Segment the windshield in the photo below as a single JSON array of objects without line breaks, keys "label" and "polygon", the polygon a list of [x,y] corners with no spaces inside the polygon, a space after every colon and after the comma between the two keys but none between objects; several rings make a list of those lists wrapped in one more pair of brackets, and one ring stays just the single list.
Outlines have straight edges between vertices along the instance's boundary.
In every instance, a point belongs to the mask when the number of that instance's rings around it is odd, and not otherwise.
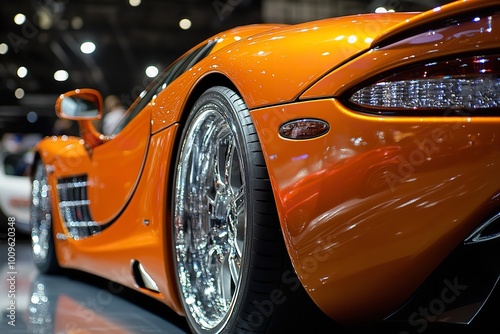
[{"label": "windshield", "polygon": [[112,135],[116,135],[150,102],[153,97],[163,91],[166,87],[183,73],[193,66],[207,55],[208,55],[216,43],[215,39],[203,45],[188,53],[174,62],[152,82],[146,90],[142,92],[138,98],[118,124],[111,134]]}]

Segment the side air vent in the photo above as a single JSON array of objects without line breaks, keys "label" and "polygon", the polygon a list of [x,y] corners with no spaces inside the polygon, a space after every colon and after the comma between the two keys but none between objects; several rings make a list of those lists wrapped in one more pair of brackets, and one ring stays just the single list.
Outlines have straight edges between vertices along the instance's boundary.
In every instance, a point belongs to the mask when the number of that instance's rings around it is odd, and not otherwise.
[{"label": "side air vent", "polygon": [[500,212],[488,220],[476,229],[473,232],[465,241],[465,244],[472,244],[492,240],[500,237]]},{"label": "side air vent", "polygon": [[74,239],[81,239],[98,234],[102,230],[101,226],[92,220],[89,208],[90,202],[87,195],[87,186],[88,184],[86,175],[85,175],[66,178],[62,178],[58,180],[57,188],[60,200],[59,205],[61,216],[68,231],[70,237]]},{"label": "side air vent", "polygon": [[145,269],[142,264],[138,261],[136,260],[132,260],[131,263],[131,267],[135,282],[140,287],[155,292],[159,292],[159,289],[156,283]]}]

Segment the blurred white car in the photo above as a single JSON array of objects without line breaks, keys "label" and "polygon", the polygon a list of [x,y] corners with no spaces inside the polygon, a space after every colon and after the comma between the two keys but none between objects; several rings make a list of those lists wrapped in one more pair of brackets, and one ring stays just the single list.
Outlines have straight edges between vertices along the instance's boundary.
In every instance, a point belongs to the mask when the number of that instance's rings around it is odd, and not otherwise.
[{"label": "blurred white car", "polygon": [[29,219],[30,211],[29,211],[31,196],[31,185],[28,174],[33,158],[33,154],[31,151],[33,141],[41,137],[37,135],[23,135],[25,136],[16,135],[14,138],[20,143],[13,149],[13,136],[4,136],[2,148],[0,151],[0,223],[3,229],[7,224],[9,217],[14,217],[17,231],[25,233],[29,233]]}]

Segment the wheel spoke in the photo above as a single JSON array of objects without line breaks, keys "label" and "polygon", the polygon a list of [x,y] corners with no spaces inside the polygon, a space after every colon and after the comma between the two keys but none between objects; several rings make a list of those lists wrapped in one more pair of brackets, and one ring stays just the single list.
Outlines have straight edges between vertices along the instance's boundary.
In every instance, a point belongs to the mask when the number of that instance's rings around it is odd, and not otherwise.
[{"label": "wheel spoke", "polygon": [[234,191],[233,189],[231,196],[231,203],[230,203],[232,211],[236,213],[238,216],[243,213],[244,213],[245,203],[245,193],[243,185]]},{"label": "wheel spoke", "polygon": [[229,256],[228,258],[229,264],[229,268],[232,282],[235,286],[238,282],[240,277],[240,273],[241,263],[240,257],[234,256]]},{"label": "wheel spoke", "polygon": [[214,174],[215,188],[217,192],[221,193],[225,192],[228,184],[227,180],[226,166],[227,156],[226,152],[227,152],[228,143],[230,144],[232,141],[230,133],[227,131],[221,131],[227,129],[222,129],[219,133],[217,138],[214,139],[217,144],[217,150],[216,155],[214,161]]},{"label": "wheel spoke", "polygon": [[[234,159],[235,151],[235,147],[232,138],[230,139],[226,148],[225,161],[225,166],[224,174],[225,178],[224,180],[226,185],[228,186],[231,184],[233,172],[234,173],[239,175],[239,165],[235,165],[233,159]],[[238,171],[234,171],[233,168],[238,168]]]},{"label": "wheel spoke", "polygon": [[245,196],[244,187],[242,186],[232,195],[231,199],[229,220],[230,226],[234,240],[233,243],[237,254],[240,258],[242,256],[245,234],[245,226],[246,222],[245,209]]},{"label": "wheel spoke", "polygon": [[221,302],[228,306],[231,300],[233,294],[234,288],[232,278],[232,274],[230,265],[229,254],[226,254],[223,259],[220,270],[219,275],[219,284],[221,295]]}]

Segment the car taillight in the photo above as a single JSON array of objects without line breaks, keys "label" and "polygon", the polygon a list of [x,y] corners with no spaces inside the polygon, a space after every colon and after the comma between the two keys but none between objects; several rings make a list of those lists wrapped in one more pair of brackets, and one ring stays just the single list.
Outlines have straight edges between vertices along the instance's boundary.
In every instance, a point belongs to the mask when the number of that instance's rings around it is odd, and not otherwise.
[{"label": "car taillight", "polygon": [[430,62],[388,75],[372,84],[355,91],[348,100],[356,108],[370,113],[385,114],[421,115],[430,114],[450,115],[465,114],[469,116],[480,115],[500,115],[500,55],[483,55]]}]

